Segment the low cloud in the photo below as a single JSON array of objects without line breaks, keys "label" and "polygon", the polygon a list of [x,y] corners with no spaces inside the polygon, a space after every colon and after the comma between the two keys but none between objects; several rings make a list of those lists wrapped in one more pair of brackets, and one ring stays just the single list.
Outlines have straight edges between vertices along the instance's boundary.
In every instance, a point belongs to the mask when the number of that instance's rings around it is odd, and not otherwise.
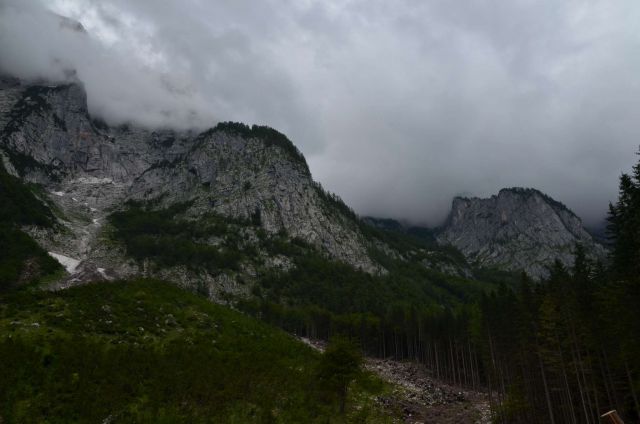
[{"label": "low cloud", "polygon": [[[496,1],[465,2],[404,0],[400,1],[239,0],[214,2],[187,1],[63,0],[0,0],[0,69],[29,78],[65,79],[65,72],[73,68],[86,87],[91,112],[114,124],[131,120],[150,127],[205,128],[225,119],[270,125],[288,134],[306,155],[316,179],[340,195],[360,213],[401,218],[434,225],[445,217],[454,194],[486,196],[510,186],[536,187],[567,204],[592,225],[603,218],[608,202],[617,196],[617,177],[637,160],[634,154],[640,141],[640,55],[640,4],[632,0],[616,2]],[[60,21],[52,12],[73,18],[87,29],[86,35],[60,26]]]}]

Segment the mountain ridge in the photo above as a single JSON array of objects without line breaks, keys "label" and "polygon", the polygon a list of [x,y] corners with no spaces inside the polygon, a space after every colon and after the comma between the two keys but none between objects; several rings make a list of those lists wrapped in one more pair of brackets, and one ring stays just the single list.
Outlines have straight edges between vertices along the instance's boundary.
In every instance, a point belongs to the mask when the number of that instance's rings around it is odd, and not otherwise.
[{"label": "mountain ridge", "polygon": [[[26,181],[42,185],[49,201],[60,211],[64,231],[30,228],[29,233],[51,252],[81,262],[71,283],[90,278],[124,278],[148,273],[148,267],[128,263],[125,252],[104,248],[109,214],[121,209],[130,201],[151,205],[160,210],[176,204],[189,204],[181,215],[183,219],[196,220],[210,213],[252,223],[249,229],[236,227],[239,236],[255,240],[258,228],[274,236],[283,230],[292,239],[299,238],[332,257],[372,274],[385,273],[385,269],[371,253],[373,249],[404,261],[411,261],[419,249],[438,250],[436,255],[419,255],[424,267],[471,278],[471,268],[439,247],[449,245],[462,250],[468,261],[476,261],[478,255],[446,236],[446,226],[435,230],[387,219],[361,218],[337,196],[327,192],[313,179],[304,156],[286,136],[269,127],[225,122],[200,132],[164,129],[150,130],[129,124],[111,127],[88,113],[86,94],[81,83],[65,81],[61,83],[28,83],[12,77],[3,77],[0,86],[0,151],[6,171]],[[496,200],[509,193],[538,199],[549,206],[576,238],[583,238],[580,219],[565,206],[536,189],[511,188],[502,190],[490,199]],[[389,247],[396,242],[383,235],[366,230],[371,225],[382,230],[405,234],[418,243],[414,246]],[[512,271],[524,262],[516,256],[512,263],[496,261],[478,262],[482,266],[499,266]],[[209,285],[235,286],[238,275],[210,278]],[[455,197],[447,223],[451,220],[459,203],[484,201],[478,198]],[[177,279],[185,284],[194,277],[181,272],[151,276]],[[570,263],[568,254],[551,250],[550,255],[561,254],[563,262]],[[545,273],[539,267],[532,271],[537,278]],[[247,264],[250,276],[257,264]]]},{"label": "mountain ridge", "polygon": [[585,229],[580,218],[563,204],[538,190],[530,188],[513,187],[500,190],[498,194],[488,198],[470,197],[457,197],[453,199],[451,211],[442,227],[438,231],[436,238],[443,244],[450,244],[461,250],[468,260],[483,266],[497,267],[513,271],[524,271],[534,278],[541,278],[547,275],[549,269],[556,259],[565,266],[572,266],[576,243],[583,245],[592,260],[601,260],[605,259],[605,251]]},{"label": "mountain ridge", "polygon": [[[77,259],[93,259],[92,245],[100,235],[107,215],[125,204],[127,200],[147,202],[159,200],[158,207],[167,207],[174,203],[191,202],[186,215],[194,219],[206,212],[214,212],[228,217],[259,221],[259,227],[272,235],[285,230],[291,238],[300,237],[332,257],[369,272],[383,272],[382,268],[371,260],[367,253],[367,242],[353,221],[352,211],[335,196],[327,193],[312,178],[304,157],[286,136],[268,127],[229,123],[223,123],[199,133],[164,130],[152,131],[128,125],[113,128],[91,117],[87,109],[86,96],[81,84],[67,82],[43,86],[4,78],[3,88],[0,92],[2,142],[0,148],[7,172],[28,182],[42,185],[47,196],[62,213],[65,231],[76,234],[70,237],[35,228],[30,233],[50,251]],[[123,267],[111,277],[127,277],[132,270]],[[98,268],[110,268],[95,262],[92,276],[99,276]]]}]

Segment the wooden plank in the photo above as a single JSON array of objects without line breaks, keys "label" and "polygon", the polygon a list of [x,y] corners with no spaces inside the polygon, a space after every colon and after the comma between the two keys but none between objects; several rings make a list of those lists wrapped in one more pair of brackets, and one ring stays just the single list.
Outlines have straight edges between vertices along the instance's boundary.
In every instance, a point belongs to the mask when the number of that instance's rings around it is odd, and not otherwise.
[{"label": "wooden plank", "polygon": [[605,423],[610,424],[624,424],[624,423],[618,414],[616,410],[613,410],[601,415],[601,418]]}]

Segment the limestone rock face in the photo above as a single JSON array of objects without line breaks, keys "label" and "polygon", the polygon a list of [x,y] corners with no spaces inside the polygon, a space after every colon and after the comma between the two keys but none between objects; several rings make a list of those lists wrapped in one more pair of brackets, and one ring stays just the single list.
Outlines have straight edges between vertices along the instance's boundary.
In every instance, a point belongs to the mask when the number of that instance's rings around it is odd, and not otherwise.
[{"label": "limestone rock face", "polygon": [[[104,263],[114,253],[100,244],[100,230],[105,217],[128,200],[160,200],[160,206],[189,201],[189,215],[195,218],[200,214],[212,212],[231,217],[252,219],[268,232],[274,233],[284,230],[292,237],[299,237],[321,249],[329,256],[371,273],[381,270],[367,255],[367,242],[352,218],[332,207],[322,189],[312,178],[304,158],[284,136],[269,129],[279,142],[274,143],[247,127],[222,126],[201,133],[149,130],[132,126],[110,127],[88,114],[85,91],[80,83],[44,84],[28,84],[11,77],[0,77],[0,155],[7,170],[27,181],[41,184],[50,200],[63,212],[67,232],[54,235],[33,231],[34,237],[49,249],[81,261],[80,267],[91,264],[94,269],[113,270],[115,260]],[[116,276],[126,276],[139,270],[123,265]]]},{"label": "limestone rock face", "polygon": [[576,242],[582,244],[591,258],[602,259],[605,255],[605,249],[595,242],[591,236],[584,228],[580,219],[566,207],[535,189],[512,188],[500,190],[499,194],[486,199],[476,198],[454,198],[452,206],[452,210],[445,224],[436,237],[440,243],[453,245],[463,253],[469,261],[482,266],[495,267],[515,271],[524,270],[532,277],[539,278],[547,275],[549,266],[557,259],[567,266],[573,265]]},{"label": "limestone rock face", "polygon": [[[187,202],[187,217],[196,219],[209,213],[249,220],[271,234],[285,231],[289,236],[302,239],[331,256],[372,274],[386,271],[367,254],[372,247],[392,257],[401,258],[389,246],[364,234],[353,213],[326,193],[312,178],[304,158],[285,136],[265,127],[249,127],[238,124],[223,124],[201,133],[185,131],[153,130],[127,125],[111,127],[89,115],[83,84],[77,82],[51,83],[28,83],[12,77],[0,76],[0,157],[6,170],[26,181],[39,184],[44,190],[42,195],[61,212],[62,231],[30,230],[31,235],[51,252],[79,261],[75,280],[148,275],[146,265],[130,261],[104,236],[106,217],[129,200],[153,200],[158,207]],[[592,257],[603,257],[604,249],[594,241],[571,211],[536,190],[507,189],[488,199],[455,199],[449,221],[437,235],[438,243],[455,245],[471,262],[514,270],[524,269],[534,277],[542,276],[556,257],[569,266],[572,262],[575,243],[580,241]],[[445,260],[427,249],[421,257],[424,266],[446,273],[470,277],[470,268],[465,266],[450,267],[458,260]],[[223,274],[207,282],[234,291],[243,290]],[[162,276],[187,285],[192,277],[187,269]],[[430,230],[415,235],[431,243],[433,235]],[[382,228],[411,234],[411,228]],[[272,263],[274,258],[260,258],[263,263]],[[252,264],[243,264],[251,275]]]}]

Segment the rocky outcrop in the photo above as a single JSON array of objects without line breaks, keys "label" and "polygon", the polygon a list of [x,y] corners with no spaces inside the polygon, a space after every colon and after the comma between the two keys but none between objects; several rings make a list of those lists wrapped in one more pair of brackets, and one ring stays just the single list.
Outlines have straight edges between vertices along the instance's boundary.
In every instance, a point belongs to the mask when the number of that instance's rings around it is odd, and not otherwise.
[{"label": "rocky outcrop", "polygon": [[7,170],[26,181],[39,184],[61,214],[64,231],[53,234],[32,228],[32,235],[49,250],[80,261],[77,271],[97,275],[128,276],[141,270],[133,266],[115,266],[122,256],[112,257],[118,249],[106,248],[101,237],[101,228],[106,216],[129,200],[155,200],[159,207],[186,201],[190,205],[187,215],[194,218],[209,212],[235,218],[250,219],[268,233],[286,232],[290,237],[299,237],[334,258],[373,273],[382,270],[367,256],[367,242],[352,217],[333,207],[326,194],[312,178],[304,158],[285,136],[267,127],[250,127],[240,124],[222,124],[202,133],[163,130],[153,131],[129,125],[113,128],[89,116],[85,91],[78,81],[55,84],[28,84],[14,78],[2,77],[0,81],[0,154]]},{"label": "rocky outcrop", "polygon": [[[196,219],[209,213],[250,221],[271,235],[285,231],[289,237],[302,239],[334,258],[371,273],[385,272],[368,255],[370,247],[385,252],[392,257],[413,261],[364,231],[351,210],[313,181],[304,157],[285,136],[270,128],[224,123],[204,132],[151,130],[130,125],[111,127],[89,115],[83,85],[76,81],[60,83],[28,83],[12,77],[0,77],[0,155],[6,170],[28,182],[37,183],[44,189],[42,194],[59,212],[63,229],[53,233],[34,228],[29,231],[48,251],[79,261],[75,277],[90,276],[124,277],[147,272],[140,264],[128,262],[122,252],[106,243],[103,233],[106,217],[129,200],[152,201],[160,208],[179,203],[188,203],[187,217]],[[514,270],[524,269],[534,277],[543,277],[549,264],[556,258],[571,265],[575,243],[582,243],[593,257],[602,257],[603,250],[584,229],[579,219],[568,209],[536,190],[508,189],[489,199],[455,199],[449,220],[437,236],[438,243],[454,245],[471,261],[483,266],[494,266]],[[426,248],[419,260],[427,267],[446,273],[470,277],[470,271],[449,254],[436,248],[431,230],[406,226],[391,220],[371,219],[364,221],[381,230],[399,232],[419,240]],[[186,282],[191,278],[186,270],[174,279]]]},{"label": "rocky outcrop", "polygon": [[539,278],[547,275],[549,266],[557,259],[569,267],[573,264],[575,247],[578,242],[583,246],[591,257],[601,259],[605,254],[604,248],[595,242],[591,236],[584,228],[580,219],[571,211],[563,205],[535,189],[512,188],[500,190],[499,194],[486,199],[457,197],[453,201],[452,210],[444,226],[440,229],[437,238],[440,243],[453,245],[463,253],[469,261],[481,266],[494,267],[515,271],[524,270],[532,277]]}]

